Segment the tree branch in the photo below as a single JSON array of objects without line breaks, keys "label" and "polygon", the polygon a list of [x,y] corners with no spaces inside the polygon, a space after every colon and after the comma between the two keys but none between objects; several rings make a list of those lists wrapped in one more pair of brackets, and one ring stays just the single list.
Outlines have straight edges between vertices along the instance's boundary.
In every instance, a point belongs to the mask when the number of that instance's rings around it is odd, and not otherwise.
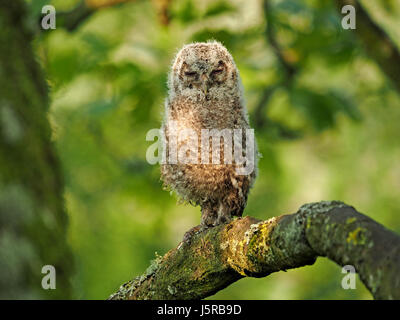
[{"label": "tree branch", "polygon": [[[75,8],[69,11],[61,12],[57,14],[57,26],[62,27],[71,32],[75,30],[94,13],[98,10],[108,7],[123,4],[123,3],[137,1],[135,0],[82,0]],[[170,7],[172,0],[152,0],[152,3],[157,13],[160,23],[165,26],[169,25],[170,19]]]},{"label": "tree branch", "polygon": [[266,22],[266,27],[265,32],[267,41],[271,46],[273,51],[284,71],[286,79],[289,85],[295,75],[297,71],[296,67],[285,54],[283,50],[278,42],[276,38],[274,25],[273,20],[274,19],[273,14],[272,8],[268,0],[264,0],[263,4],[264,8],[263,9]]},{"label": "tree branch", "polygon": [[57,16],[57,25],[64,28],[68,31],[73,31],[83,22],[96,11],[92,8],[87,6],[83,0],[80,4],[73,9],[69,11],[64,12],[60,12]]},{"label": "tree branch", "polygon": [[57,14],[57,26],[62,27],[71,32],[73,31],[81,24],[85,21],[94,13],[98,10],[103,8],[121,4],[125,2],[134,1],[132,0],[82,0],[75,8],[69,11],[61,12]]},{"label": "tree branch", "polygon": [[261,128],[267,125],[278,130],[281,137],[293,139],[299,134],[291,130],[278,123],[272,121],[265,116],[266,111],[265,109],[271,97],[278,88],[283,87],[290,88],[297,73],[297,68],[293,62],[288,59],[276,38],[274,23],[273,24],[274,16],[274,12],[268,0],[264,0],[263,5],[263,10],[266,23],[265,32],[265,39],[268,45],[270,45],[275,56],[276,56],[282,77],[276,85],[269,86],[264,89],[258,102],[254,110],[254,124],[256,128]]},{"label": "tree branch", "polygon": [[345,5],[349,4],[354,6],[356,10],[356,27],[355,31],[358,37],[363,43],[366,53],[378,64],[381,69],[392,82],[395,88],[400,92],[400,53],[399,49],[396,45],[383,29],[372,19],[359,1],[353,0],[338,0],[337,4],[340,9]]},{"label": "tree branch", "polygon": [[342,266],[353,265],[365,285],[376,299],[400,299],[400,237],[351,207],[339,201],[330,201],[303,205],[295,214],[282,216],[263,221],[248,216],[234,221],[228,224],[215,227],[194,236],[190,243],[181,243],[162,257],[157,257],[143,275],[122,285],[109,299],[117,300],[124,299],[202,299],[215,293],[243,277],[263,277],[275,272],[313,264],[318,256],[324,256]]}]

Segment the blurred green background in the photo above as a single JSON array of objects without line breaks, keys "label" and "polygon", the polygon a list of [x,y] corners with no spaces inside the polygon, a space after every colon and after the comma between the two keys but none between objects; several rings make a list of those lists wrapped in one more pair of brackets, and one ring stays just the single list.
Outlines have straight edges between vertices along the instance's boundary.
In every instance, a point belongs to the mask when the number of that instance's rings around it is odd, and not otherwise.
[{"label": "blurred green background", "polygon": [[[51,110],[49,115],[66,182],[65,199],[70,222],[68,240],[75,257],[74,295],[79,299],[105,299],[123,283],[143,273],[156,252],[161,255],[177,245],[186,230],[199,223],[201,210],[190,206],[178,205],[174,197],[162,190],[158,165],[149,165],[144,157],[151,142],[144,141],[147,131],[160,126],[166,89],[167,74],[174,55],[183,44],[210,39],[220,40],[233,55],[241,74],[251,121],[263,157],[259,163],[259,176],[249,197],[245,214],[262,219],[296,211],[303,203],[335,199],[346,202],[390,229],[400,233],[400,129],[400,98],[395,83],[388,78],[376,62],[365,53],[363,42],[353,30],[345,30],[340,26],[342,17],[335,1],[290,0],[262,1],[257,0],[211,1],[177,0],[167,1],[134,1],[96,9],[71,27],[72,15],[65,14],[81,2],[75,0],[27,1],[33,19],[40,19],[42,5],[53,4],[57,11],[57,29],[38,32],[34,45],[50,86]],[[321,257],[314,266],[277,273],[262,279],[243,279],[211,297],[217,299],[372,299],[358,278],[356,290],[344,290],[341,286],[342,275],[340,267]],[[400,5],[398,1],[361,1],[372,20],[384,30],[397,48],[400,44]]]}]

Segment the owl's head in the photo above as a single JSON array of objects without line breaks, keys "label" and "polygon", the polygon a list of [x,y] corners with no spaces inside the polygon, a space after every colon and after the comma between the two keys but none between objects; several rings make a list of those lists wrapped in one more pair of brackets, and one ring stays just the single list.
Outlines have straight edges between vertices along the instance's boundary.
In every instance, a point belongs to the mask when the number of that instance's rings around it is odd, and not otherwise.
[{"label": "owl's head", "polygon": [[221,43],[214,41],[209,42],[195,43],[184,46],[178,53],[175,58],[169,78],[169,89],[172,96],[176,95],[208,100],[216,98],[221,99],[231,96],[233,92],[238,92],[239,82],[239,73],[232,57],[228,51]]}]

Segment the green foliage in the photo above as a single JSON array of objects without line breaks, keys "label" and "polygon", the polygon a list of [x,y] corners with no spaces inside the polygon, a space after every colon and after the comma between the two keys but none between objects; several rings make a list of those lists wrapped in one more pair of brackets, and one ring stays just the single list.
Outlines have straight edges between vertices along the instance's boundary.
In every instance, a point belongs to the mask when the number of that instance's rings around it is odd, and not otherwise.
[{"label": "green foliage", "polygon": [[333,92],[327,92],[321,93],[313,91],[307,88],[295,88],[291,90],[290,97],[292,105],[300,110],[308,120],[310,119],[311,124],[316,130],[320,131],[334,126],[336,121],[336,117],[339,113],[343,113],[347,116],[353,119],[357,119],[359,115],[358,111],[353,103],[347,99],[341,97],[339,93]]},{"label": "green foliage", "polygon": [[[332,1],[270,1],[270,14],[275,36],[287,61],[297,69],[289,84],[286,70],[277,58],[266,36],[263,9],[259,1],[208,1],[176,0],[170,5],[171,23],[166,27],[159,23],[155,10],[149,1],[138,1],[97,11],[69,34],[62,28],[42,34],[36,45],[51,88],[53,134],[63,166],[66,184],[66,200],[71,222],[69,237],[78,265],[75,281],[76,298],[106,298],[122,283],[144,272],[157,251],[161,254],[176,246],[188,229],[199,223],[199,209],[176,204],[176,200],[163,190],[159,178],[159,167],[147,164],[145,154],[151,142],[144,141],[147,131],[160,126],[168,69],[175,53],[184,43],[215,39],[223,42],[231,52],[240,70],[252,119],[265,88],[275,88],[260,114],[266,121],[264,126],[256,128],[256,135],[263,158],[259,162],[259,176],[249,198],[245,214],[264,219],[281,214],[295,212],[302,203],[332,199],[342,200],[394,230],[400,232],[399,210],[400,153],[399,142],[400,100],[375,63],[367,58],[353,32],[340,28],[340,14]],[[323,258],[314,266],[272,275],[264,279],[243,279],[218,294],[213,298],[252,299],[352,299],[371,298],[358,280],[356,290],[343,290],[340,285],[343,275],[339,267]],[[291,140],[285,139],[284,132],[296,132]],[[383,15],[375,18],[379,24],[385,19]],[[385,25],[387,30],[396,29],[396,25]],[[387,15],[399,13],[398,6]],[[30,9],[36,12],[40,6]]]}]

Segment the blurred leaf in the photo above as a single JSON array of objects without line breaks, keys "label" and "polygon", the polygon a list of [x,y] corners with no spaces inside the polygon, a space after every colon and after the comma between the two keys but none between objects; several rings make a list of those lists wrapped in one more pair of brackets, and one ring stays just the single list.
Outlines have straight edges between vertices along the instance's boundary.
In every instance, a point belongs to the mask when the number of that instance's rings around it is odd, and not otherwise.
[{"label": "blurred leaf", "polygon": [[197,42],[204,42],[208,40],[213,39],[218,41],[222,43],[229,48],[233,46],[236,41],[234,35],[228,31],[224,30],[212,30],[206,29],[195,33],[192,37],[192,41]]},{"label": "blurred leaf", "polygon": [[229,3],[225,1],[221,1],[214,3],[209,7],[207,9],[203,16],[204,17],[209,17],[219,15],[221,14],[235,12],[236,10],[236,8]]},{"label": "blurred leaf", "polygon": [[172,12],[173,19],[177,20],[185,24],[192,22],[197,19],[199,18],[199,13],[198,15],[197,10],[191,0],[186,0],[182,3],[184,4],[179,8]]},{"label": "blurred leaf", "polygon": [[104,112],[105,113],[117,107],[118,105],[118,101],[117,99],[114,99],[110,100],[101,100],[91,103],[85,107],[85,111],[91,116],[102,116]]},{"label": "blurred leaf", "polygon": [[299,14],[300,12],[308,10],[308,8],[305,3],[301,1],[283,0],[284,1],[279,1],[276,5],[271,8],[274,10],[278,10],[293,14]]},{"label": "blurred leaf", "polygon": [[42,16],[42,9],[44,6],[49,4],[49,1],[47,0],[32,0],[28,2],[29,9],[29,13],[32,18],[34,18],[35,21],[39,21]]},{"label": "blurred leaf", "polygon": [[49,61],[48,72],[52,81],[56,87],[59,85],[65,84],[70,81],[80,72],[82,65],[82,61],[80,58],[79,51],[75,50],[75,48],[70,48],[62,51],[58,54],[51,57]]},{"label": "blurred leaf", "polygon": [[245,31],[247,32],[236,33],[226,30],[213,30],[207,28],[193,34],[191,40],[197,42],[203,42],[211,39],[216,40],[220,42],[226,46],[230,51],[234,51],[239,48],[239,52],[245,52],[247,43],[250,43],[256,39],[260,36],[259,30],[255,30],[251,29]]},{"label": "blurred leaf", "polygon": [[318,131],[333,127],[335,123],[337,113],[341,112],[349,116],[354,119],[359,119],[359,113],[354,104],[348,99],[344,98],[333,92],[319,93],[306,88],[298,88],[298,87],[291,90],[290,95],[291,102],[293,106],[300,109],[304,113],[307,120],[309,120],[313,127]]},{"label": "blurred leaf", "polygon": [[105,61],[110,50],[114,48],[114,45],[108,42],[108,41],[93,33],[87,33],[89,32],[83,34],[81,38],[87,46],[85,58],[85,62],[91,66],[86,67],[88,69],[93,65],[97,65],[98,61]]}]

